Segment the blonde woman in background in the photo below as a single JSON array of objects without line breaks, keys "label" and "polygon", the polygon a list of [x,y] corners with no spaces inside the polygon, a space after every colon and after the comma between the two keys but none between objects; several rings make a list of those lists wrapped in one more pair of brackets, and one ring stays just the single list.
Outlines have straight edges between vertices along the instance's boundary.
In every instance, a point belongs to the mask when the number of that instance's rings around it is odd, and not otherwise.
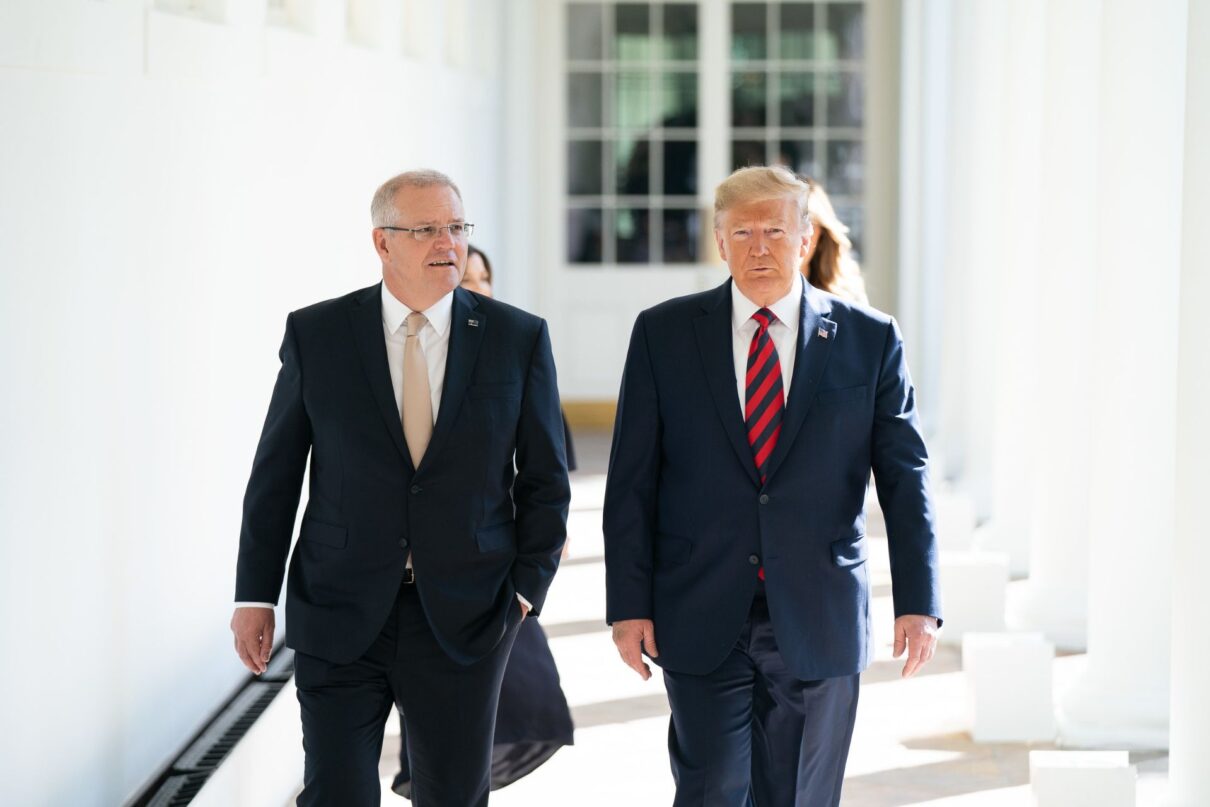
[{"label": "blonde woman in background", "polygon": [[807,281],[813,286],[850,301],[865,305],[869,303],[860,267],[852,256],[852,245],[848,235],[849,228],[840,221],[822,185],[813,179],[803,178],[810,188],[807,205],[812,228],[806,257],[800,268]]}]

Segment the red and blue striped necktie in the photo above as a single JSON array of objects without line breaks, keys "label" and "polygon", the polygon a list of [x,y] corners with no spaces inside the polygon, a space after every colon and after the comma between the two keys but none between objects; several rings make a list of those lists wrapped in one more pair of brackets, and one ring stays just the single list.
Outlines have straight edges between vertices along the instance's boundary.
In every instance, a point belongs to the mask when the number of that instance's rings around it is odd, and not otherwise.
[{"label": "red and blue striped necktie", "polygon": [[766,482],[768,465],[780,433],[784,407],[783,383],[779,356],[768,331],[770,324],[776,320],[775,314],[763,307],[752,316],[759,325],[750,345],[747,364],[745,420],[747,427],[748,440],[753,450],[754,460],[762,485]]}]

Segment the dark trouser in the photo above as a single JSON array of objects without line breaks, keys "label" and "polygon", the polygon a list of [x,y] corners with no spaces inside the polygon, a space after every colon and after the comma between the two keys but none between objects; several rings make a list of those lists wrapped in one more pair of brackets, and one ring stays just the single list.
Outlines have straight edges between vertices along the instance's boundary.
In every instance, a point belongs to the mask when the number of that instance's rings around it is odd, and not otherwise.
[{"label": "dark trouser", "polygon": [[425,617],[414,585],[403,585],[385,625],[367,652],[352,664],[339,665],[297,652],[295,680],[301,709],[305,755],[304,789],[297,802],[299,807],[380,807],[381,798],[378,767],[386,719],[397,702],[404,714],[408,732],[413,780],[413,802],[416,807],[478,807],[488,802],[493,733],[502,676],[519,622],[520,611],[510,617],[507,635],[490,655],[468,667],[454,663],[439,646]]},{"label": "dark trouser", "polygon": [[859,675],[802,682],[789,674],[776,644],[763,591],[755,597],[748,620],[732,650],[720,666],[706,675],[663,672],[672,712],[669,733],[669,748],[676,789],[674,807],[823,807],[838,805],[858,699]]}]

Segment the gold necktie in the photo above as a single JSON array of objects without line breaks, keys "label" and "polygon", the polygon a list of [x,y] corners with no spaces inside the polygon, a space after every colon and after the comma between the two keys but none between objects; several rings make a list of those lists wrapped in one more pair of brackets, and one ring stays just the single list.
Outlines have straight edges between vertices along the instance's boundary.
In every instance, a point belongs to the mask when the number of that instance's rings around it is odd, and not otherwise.
[{"label": "gold necktie", "polygon": [[404,349],[403,367],[402,420],[404,435],[414,467],[418,467],[431,438],[433,427],[433,414],[427,365],[419,341],[418,333],[428,320],[422,313],[412,312],[406,317],[407,331]]}]

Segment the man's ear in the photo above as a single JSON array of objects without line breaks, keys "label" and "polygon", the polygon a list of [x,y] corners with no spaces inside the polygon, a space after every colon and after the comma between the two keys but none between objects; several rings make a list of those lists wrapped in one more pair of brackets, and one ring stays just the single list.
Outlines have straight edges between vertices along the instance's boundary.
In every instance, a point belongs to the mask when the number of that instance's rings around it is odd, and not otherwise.
[{"label": "man's ear", "polygon": [[717,246],[720,258],[726,263],[728,259],[726,252],[726,244],[722,233],[717,227],[714,231]]},{"label": "man's ear", "polygon": [[386,231],[380,228],[374,228],[371,233],[375,250],[384,261],[389,255],[389,250],[386,241]]}]

